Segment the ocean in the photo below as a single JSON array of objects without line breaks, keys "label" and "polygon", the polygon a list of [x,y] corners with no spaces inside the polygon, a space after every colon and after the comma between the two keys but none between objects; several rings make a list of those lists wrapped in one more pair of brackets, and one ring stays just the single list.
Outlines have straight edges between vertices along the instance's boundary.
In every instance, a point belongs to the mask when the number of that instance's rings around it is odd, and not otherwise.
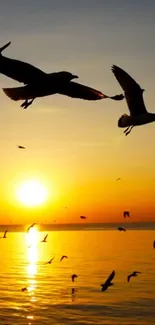
[{"label": "ocean", "polygon": [[[86,225],[80,226],[61,226],[58,231],[59,225],[41,227],[32,228],[28,234],[23,228],[7,226],[8,230],[7,239],[0,238],[0,250],[1,254],[0,269],[0,324],[15,325],[41,325],[45,324],[78,325],[102,324],[109,325],[134,325],[143,324],[147,325],[155,323],[155,250],[152,243],[155,239],[155,231],[152,226],[144,225],[140,227],[128,224],[126,232],[118,232],[116,225],[110,226],[90,226]],[[110,287],[105,292],[101,292],[100,286],[107,278],[114,269],[116,274],[113,280],[114,285]],[[137,277],[132,278],[127,283],[127,276],[134,271],[140,271]],[[74,273],[78,276],[73,283],[71,277]],[[0,227],[1,238],[6,227]],[[48,233],[47,242],[40,242]],[[61,255],[68,256],[60,262]],[[54,257],[50,265],[45,263]]]}]

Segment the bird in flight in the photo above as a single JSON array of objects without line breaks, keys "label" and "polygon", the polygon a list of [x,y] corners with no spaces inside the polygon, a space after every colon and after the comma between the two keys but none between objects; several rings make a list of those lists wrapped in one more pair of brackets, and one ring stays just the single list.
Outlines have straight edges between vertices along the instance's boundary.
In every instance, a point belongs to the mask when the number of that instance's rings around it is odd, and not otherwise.
[{"label": "bird in flight", "polygon": [[72,278],[72,282],[74,282],[75,278],[79,277],[75,274],[74,274],[70,277]]},{"label": "bird in flight", "polygon": [[124,231],[125,233],[126,229],[122,227],[121,227],[116,228],[120,231]]},{"label": "bird in flight", "polygon": [[27,230],[27,234],[29,232],[31,228],[32,228],[37,224],[35,223],[34,223],[30,225]]},{"label": "bird in flight", "polygon": [[28,63],[13,59],[2,56],[2,51],[8,47],[12,43],[10,42],[0,48],[0,60],[1,64],[0,73],[1,73],[19,82],[24,83],[25,86],[21,87],[11,88],[4,88],[3,90],[7,96],[16,101],[19,100],[24,100],[21,107],[25,109],[32,104],[35,98],[47,96],[55,94],[59,94],[67,96],[74,98],[80,98],[86,100],[99,100],[105,98],[109,98],[115,100],[121,100],[125,97],[122,94],[113,96],[108,96],[97,90],[84,85],[73,82],[70,82],[74,79],[78,78],[78,76],[66,71],[57,72],[53,73],[46,73],[34,66]]},{"label": "bird in flight", "polygon": [[23,292],[27,291],[29,290],[25,287],[20,290]]},{"label": "bird in flight", "polygon": [[42,242],[46,243],[47,241],[48,233],[41,242]]},{"label": "bird in flight", "polygon": [[60,263],[64,258],[68,258],[68,256],[63,255],[60,260]]},{"label": "bird in flight", "polygon": [[108,287],[113,285],[115,284],[111,282],[115,276],[115,271],[113,271],[103,285],[102,283],[101,286],[101,291],[105,291],[109,288]]},{"label": "bird in flight", "polygon": [[116,181],[120,181],[121,179],[122,178],[117,178]]},{"label": "bird in flight", "polygon": [[155,248],[155,239],[153,242],[153,248]]},{"label": "bird in flight", "polygon": [[129,217],[130,217],[130,212],[128,211],[124,211],[123,214],[124,218]]},{"label": "bird in flight", "polygon": [[18,148],[21,149],[26,149],[24,146],[18,145]]},{"label": "bird in flight", "polygon": [[80,216],[81,219],[86,219],[88,217],[84,216]]},{"label": "bird in flight", "polygon": [[128,275],[127,278],[128,283],[129,282],[131,277],[135,277],[142,272],[137,271],[134,271],[134,272]]},{"label": "bird in flight", "polygon": [[117,80],[124,91],[125,98],[127,103],[130,114],[130,115],[125,114],[120,117],[118,121],[118,127],[122,128],[126,128],[124,132],[126,136],[131,132],[132,128],[139,125],[143,125],[155,121],[155,114],[152,113],[148,113],[144,103],[143,94],[144,91],[130,75],[122,69],[115,65],[112,66],[112,71],[114,74]]},{"label": "bird in flight", "polygon": [[8,237],[6,235],[8,231],[7,229],[4,233],[3,237],[0,238],[5,239]]},{"label": "bird in flight", "polygon": [[47,264],[51,264],[54,258],[55,257],[51,258],[47,263],[46,261],[45,266]]}]

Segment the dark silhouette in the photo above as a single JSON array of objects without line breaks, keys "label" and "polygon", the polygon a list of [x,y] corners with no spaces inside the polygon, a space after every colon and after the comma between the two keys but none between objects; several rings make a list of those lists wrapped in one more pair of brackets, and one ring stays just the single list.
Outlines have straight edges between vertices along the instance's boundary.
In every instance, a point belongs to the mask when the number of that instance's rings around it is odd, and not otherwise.
[{"label": "dark silhouette", "polygon": [[21,149],[26,149],[24,146],[18,145],[18,148]]},{"label": "dark silhouette", "polygon": [[113,271],[103,285],[102,283],[101,286],[101,291],[106,291],[110,285],[111,286],[115,284],[111,282],[113,279],[115,275],[115,271]]},{"label": "dark silhouette", "polygon": [[129,217],[130,217],[130,212],[128,211],[124,211],[123,214],[124,218]]},{"label": "dark silhouette", "polygon": [[60,260],[60,263],[64,258],[68,258],[68,256],[63,255]]},{"label": "dark silhouette", "polygon": [[123,88],[125,97],[130,113],[130,115],[125,114],[121,116],[119,120],[118,121],[118,127],[125,128],[126,128],[124,132],[126,136],[127,135],[131,132],[132,128],[135,126],[146,124],[155,121],[155,114],[147,112],[146,108],[144,103],[143,96],[144,89],[141,89],[141,88],[131,76],[122,69],[114,65],[113,64],[112,69],[112,70],[117,80],[122,88]]},{"label": "dark silhouette", "polygon": [[4,233],[3,237],[0,238],[5,239],[8,237],[6,235],[8,231],[7,229]]},{"label": "dark silhouette", "polygon": [[27,291],[29,290],[25,287],[20,290],[23,292]]},{"label": "dark silhouette", "polygon": [[51,258],[47,263],[46,261],[45,266],[47,264],[51,264],[54,258],[55,257]]},{"label": "dark silhouette", "polygon": [[134,272],[127,276],[127,281],[129,282],[131,277],[135,277],[142,272],[137,271],[134,271]]},{"label": "dark silhouette", "polygon": [[121,178],[117,178],[116,181],[122,180],[121,179]]},{"label": "dark silhouette", "polygon": [[153,242],[153,248],[155,248],[155,239]]},{"label": "dark silhouette", "polygon": [[47,241],[48,233],[41,242],[46,243]]},{"label": "dark silhouette", "polygon": [[80,216],[81,219],[86,219],[86,216]]},{"label": "dark silhouette", "polygon": [[72,278],[72,282],[74,282],[75,278],[79,277],[75,274],[74,274],[70,277]]},{"label": "dark silhouette", "polygon": [[122,227],[121,227],[116,228],[120,231],[124,231],[125,233],[126,229]]},{"label": "dark silhouette", "polygon": [[66,71],[51,73],[46,73],[39,69],[28,63],[13,59],[2,56],[2,52],[5,48],[9,46],[11,42],[7,43],[7,44],[0,48],[0,72],[8,77],[23,83],[27,86],[22,87],[10,88],[4,88],[3,90],[6,94],[9,97],[13,100],[26,100],[22,103],[21,107],[25,109],[32,104],[35,98],[47,96],[52,95],[56,93],[75,98],[79,98],[87,100],[97,100],[105,98],[109,98],[115,100],[121,100],[125,97],[122,95],[108,96],[99,91],[94,89],[77,83],[71,82],[72,79],[78,78],[78,76]]},{"label": "dark silhouette", "polygon": [[34,223],[28,227],[27,232],[28,233],[32,227],[33,228],[36,224],[37,223]]}]

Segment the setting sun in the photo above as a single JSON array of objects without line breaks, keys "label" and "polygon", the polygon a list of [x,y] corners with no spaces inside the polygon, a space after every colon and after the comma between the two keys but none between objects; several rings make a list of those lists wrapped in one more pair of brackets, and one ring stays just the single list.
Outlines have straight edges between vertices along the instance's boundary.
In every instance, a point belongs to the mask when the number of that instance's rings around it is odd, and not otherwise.
[{"label": "setting sun", "polygon": [[17,191],[17,197],[20,202],[26,206],[31,206],[29,207],[40,205],[47,199],[47,190],[43,184],[38,181],[34,180],[29,180],[20,185],[20,186]]}]

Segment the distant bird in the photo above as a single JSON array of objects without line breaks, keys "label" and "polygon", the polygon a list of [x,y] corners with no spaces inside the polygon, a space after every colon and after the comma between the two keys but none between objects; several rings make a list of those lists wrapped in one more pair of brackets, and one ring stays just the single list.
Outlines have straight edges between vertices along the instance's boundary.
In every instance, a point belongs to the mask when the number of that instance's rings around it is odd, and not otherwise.
[{"label": "distant bird", "polygon": [[127,281],[129,282],[131,277],[135,277],[142,272],[137,271],[134,271],[134,272],[127,276]]},{"label": "distant bird", "polygon": [[27,291],[29,290],[25,287],[20,290],[23,292]]},{"label": "distant bird", "polygon": [[120,231],[124,231],[125,233],[126,229],[122,227],[121,227],[116,228]]},{"label": "distant bird", "polygon": [[21,149],[26,149],[24,146],[18,145],[18,148]]},{"label": "distant bird", "polygon": [[68,256],[63,255],[60,260],[60,263],[64,258],[68,258]]},{"label": "distant bird", "polygon": [[8,231],[7,229],[4,233],[3,237],[0,237],[2,239],[6,239],[8,237],[6,235]]},{"label": "distant bird", "polygon": [[28,227],[27,232],[29,232],[31,228],[32,228],[37,224],[35,223],[34,223]]},{"label": "distant bird", "polygon": [[27,86],[12,88],[4,88],[3,90],[7,96],[16,101],[19,100],[26,100],[22,103],[21,107],[25,109],[32,104],[35,98],[47,96],[55,94],[59,94],[67,96],[74,98],[80,98],[86,100],[99,100],[105,98],[109,98],[115,100],[121,100],[125,97],[123,95],[109,96],[105,95],[101,92],[95,89],[76,83],[70,81],[74,79],[79,77],[69,72],[64,71],[52,73],[46,73],[32,65],[28,63],[13,59],[7,58],[2,55],[2,51],[8,47],[12,43],[10,42],[0,48],[0,73],[17,81],[24,83]]},{"label": "distant bird", "polygon": [[117,178],[116,181],[122,180],[121,179],[121,178]]},{"label": "distant bird", "polygon": [[124,218],[129,217],[130,217],[130,212],[128,211],[124,211],[123,214]]},{"label": "distant bird", "polygon": [[153,248],[155,248],[155,239],[153,242]]},{"label": "distant bird", "polygon": [[126,136],[127,135],[129,134],[134,126],[142,125],[153,122],[155,121],[155,114],[151,113],[148,113],[145,106],[143,98],[143,93],[144,91],[130,75],[122,69],[115,65],[112,66],[112,71],[114,74],[121,87],[123,88],[125,97],[130,113],[130,115],[125,114],[121,116],[119,120],[118,121],[118,127],[122,128],[126,128],[124,132]]},{"label": "distant bird", "polygon": [[72,278],[72,282],[74,282],[74,279],[78,277],[76,274],[74,274],[70,277]]},{"label": "distant bird", "polygon": [[42,242],[46,243],[47,241],[48,233],[41,242]]},{"label": "distant bird", "polygon": [[81,219],[86,219],[88,217],[84,216],[80,216]]},{"label": "distant bird", "polygon": [[46,261],[45,266],[47,264],[51,264],[54,258],[55,257],[51,258],[47,263]]},{"label": "distant bird", "polygon": [[103,285],[102,283],[101,286],[101,291],[106,291],[110,285],[111,286],[115,284],[111,282],[113,279],[115,275],[115,271],[113,271]]}]

